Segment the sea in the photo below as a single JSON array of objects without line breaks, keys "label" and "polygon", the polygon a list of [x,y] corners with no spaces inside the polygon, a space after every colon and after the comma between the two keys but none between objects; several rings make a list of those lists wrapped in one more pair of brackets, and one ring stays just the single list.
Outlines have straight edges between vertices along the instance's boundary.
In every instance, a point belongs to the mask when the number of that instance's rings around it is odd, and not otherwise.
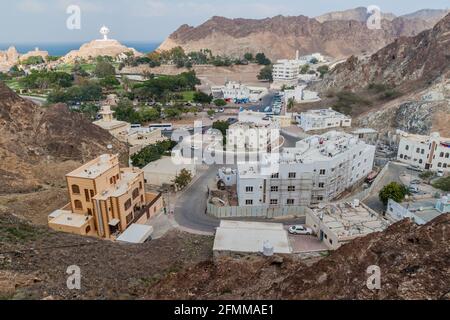
[{"label": "sea", "polygon": [[[50,56],[63,56],[70,52],[70,51],[79,49],[85,42],[73,42],[71,43],[0,43],[0,50],[6,50],[11,46],[15,46],[18,52],[22,54],[26,53],[33,50],[37,47],[41,50],[48,51]],[[144,53],[148,53],[154,51],[160,44],[160,42],[129,41],[122,41],[121,43],[126,46],[133,48],[140,52]]]}]

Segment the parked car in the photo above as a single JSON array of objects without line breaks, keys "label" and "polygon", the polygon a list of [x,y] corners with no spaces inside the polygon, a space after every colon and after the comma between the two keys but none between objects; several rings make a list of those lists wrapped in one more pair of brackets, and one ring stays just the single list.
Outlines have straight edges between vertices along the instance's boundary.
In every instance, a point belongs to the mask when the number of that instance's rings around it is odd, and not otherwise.
[{"label": "parked car", "polygon": [[411,186],[408,187],[408,189],[411,193],[416,194],[420,192],[419,188],[416,186],[411,185]]},{"label": "parked car", "polygon": [[312,229],[299,225],[295,225],[297,226],[291,226],[289,229],[289,233],[295,235],[312,235],[313,233]]},{"label": "parked car", "polygon": [[412,180],[410,184],[413,185],[417,185],[422,183],[421,180],[415,179],[416,180]]},{"label": "parked car", "polygon": [[423,172],[424,170],[418,166],[408,166],[407,169],[413,171],[419,172]]},{"label": "parked car", "polygon": [[224,113],[225,109],[224,108],[220,108],[219,110],[218,108],[218,113]]},{"label": "parked car", "polygon": [[444,175],[444,171],[441,169],[440,168],[437,172],[437,176],[439,177],[443,177]]}]

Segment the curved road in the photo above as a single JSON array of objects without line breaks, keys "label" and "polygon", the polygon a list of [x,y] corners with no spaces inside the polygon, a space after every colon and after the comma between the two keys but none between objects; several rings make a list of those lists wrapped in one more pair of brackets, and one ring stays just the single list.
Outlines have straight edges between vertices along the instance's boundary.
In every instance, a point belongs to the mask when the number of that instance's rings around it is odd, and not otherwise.
[{"label": "curved road", "polygon": [[[197,171],[198,177],[190,187],[184,191],[177,200],[174,212],[176,223],[187,230],[214,233],[216,228],[220,225],[220,220],[208,215],[205,213],[206,209],[208,184],[215,179],[218,169],[224,167],[224,165],[214,165],[208,167],[206,170],[204,169]],[[304,218],[292,219],[280,221],[287,225],[298,224],[305,224]],[[288,147],[295,145],[295,141],[298,140],[290,136],[283,135],[287,142]],[[262,218],[260,219],[251,219],[253,221],[271,221]],[[239,218],[239,220],[248,221],[249,219]]]}]

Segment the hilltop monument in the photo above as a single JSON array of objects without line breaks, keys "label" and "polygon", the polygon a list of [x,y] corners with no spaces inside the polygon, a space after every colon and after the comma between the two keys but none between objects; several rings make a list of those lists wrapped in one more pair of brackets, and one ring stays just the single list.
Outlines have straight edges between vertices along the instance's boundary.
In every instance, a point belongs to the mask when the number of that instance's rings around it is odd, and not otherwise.
[{"label": "hilltop monument", "polygon": [[100,33],[103,37],[103,41],[107,41],[109,40],[108,37],[109,32],[110,34],[110,29],[105,26],[104,26],[100,29]]},{"label": "hilltop monument", "polygon": [[114,58],[118,58],[125,57],[125,53],[131,52],[136,56],[142,56],[142,53],[138,52],[133,48],[129,48],[121,44],[119,41],[109,38],[110,30],[107,26],[103,25],[99,31],[102,37],[82,45],[79,50],[74,50],[70,52],[65,56],[61,60],[67,63],[70,63],[79,59],[92,60],[99,56],[110,56]]}]

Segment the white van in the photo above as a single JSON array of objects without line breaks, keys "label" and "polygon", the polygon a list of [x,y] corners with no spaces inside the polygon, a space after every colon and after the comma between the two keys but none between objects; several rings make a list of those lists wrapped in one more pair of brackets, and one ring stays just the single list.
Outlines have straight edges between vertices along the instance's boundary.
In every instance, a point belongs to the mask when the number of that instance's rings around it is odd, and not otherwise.
[{"label": "white van", "polygon": [[437,172],[437,176],[439,177],[443,177],[444,175],[444,170],[442,169],[438,169]]}]

